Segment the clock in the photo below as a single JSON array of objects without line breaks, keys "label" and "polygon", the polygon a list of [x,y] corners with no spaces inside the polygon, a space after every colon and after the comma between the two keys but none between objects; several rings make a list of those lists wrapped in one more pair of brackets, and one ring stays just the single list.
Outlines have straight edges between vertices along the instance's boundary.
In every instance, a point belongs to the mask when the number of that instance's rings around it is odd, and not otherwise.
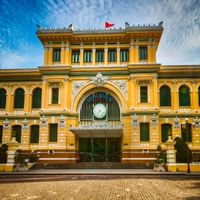
[{"label": "clock", "polygon": [[93,113],[96,118],[101,119],[104,117],[105,117],[106,113],[106,106],[104,104],[100,103],[99,103],[95,105],[93,109]]}]

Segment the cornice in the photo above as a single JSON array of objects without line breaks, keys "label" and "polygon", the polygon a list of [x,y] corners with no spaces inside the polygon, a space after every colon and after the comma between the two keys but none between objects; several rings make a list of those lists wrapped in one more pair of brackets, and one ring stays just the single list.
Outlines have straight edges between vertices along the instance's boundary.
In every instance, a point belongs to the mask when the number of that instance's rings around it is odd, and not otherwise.
[{"label": "cornice", "polygon": [[159,78],[177,78],[175,77],[182,78],[200,78],[200,65],[169,65],[167,66],[162,66],[160,67],[160,71],[158,73]]}]

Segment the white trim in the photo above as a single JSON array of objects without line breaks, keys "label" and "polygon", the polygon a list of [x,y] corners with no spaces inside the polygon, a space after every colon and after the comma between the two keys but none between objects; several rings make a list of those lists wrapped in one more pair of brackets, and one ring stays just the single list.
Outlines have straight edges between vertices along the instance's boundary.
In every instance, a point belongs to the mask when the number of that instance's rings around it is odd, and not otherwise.
[{"label": "white trim", "polygon": [[156,160],[156,158],[122,158],[122,160]]},{"label": "white trim", "polygon": [[77,160],[77,158],[39,158],[39,160]]},{"label": "white trim", "polygon": [[[144,151],[142,150],[140,151],[122,151],[123,154],[127,154],[134,153],[147,154],[142,152]],[[148,155],[149,154],[154,154],[159,152],[156,151],[149,151]]]},{"label": "white trim", "polygon": [[[56,150],[60,150],[58,149],[54,149],[54,154],[67,154],[65,153],[69,154],[67,153],[72,154],[77,153],[75,152],[58,152],[60,151],[56,152]],[[49,150],[41,151],[34,150],[34,152],[39,153],[37,154],[42,153],[40,154],[48,153]]]}]

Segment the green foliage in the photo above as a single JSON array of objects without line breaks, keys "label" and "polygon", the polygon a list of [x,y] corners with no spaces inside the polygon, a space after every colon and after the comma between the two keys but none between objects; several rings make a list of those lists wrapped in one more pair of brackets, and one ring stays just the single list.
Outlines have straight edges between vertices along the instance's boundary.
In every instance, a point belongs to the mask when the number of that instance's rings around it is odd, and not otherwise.
[{"label": "green foliage", "polygon": [[157,152],[157,157],[156,162],[157,164],[161,164],[166,163],[166,152],[162,150],[161,145],[158,145],[157,148],[158,154]]},{"label": "green foliage", "polygon": [[2,144],[0,148],[0,163],[7,163],[7,155],[8,145],[6,144]]},{"label": "green foliage", "polygon": [[32,163],[36,163],[38,161],[39,157],[38,155],[34,154],[30,154],[29,157],[29,162]]},{"label": "green foliage", "polygon": [[186,163],[188,162],[188,158],[189,158],[189,162],[192,162],[192,154],[190,149],[187,144],[186,144],[182,138],[178,137],[177,137],[173,140],[176,142],[174,146],[176,150],[176,162],[179,163]]},{"label": "green foliage", "polygon": [[39,158],[36,154],[26,154],[21,151],[23,150],[17,150],[15,158],[15,163],[23,164],[27,164],[28,162],[31,163],[37,162]]}]

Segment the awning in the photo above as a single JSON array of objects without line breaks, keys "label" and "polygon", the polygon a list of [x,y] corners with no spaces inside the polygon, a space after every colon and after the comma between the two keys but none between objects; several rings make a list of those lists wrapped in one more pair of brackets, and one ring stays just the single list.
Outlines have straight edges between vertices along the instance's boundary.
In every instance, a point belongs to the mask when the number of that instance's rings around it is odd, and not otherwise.
[{"label": "awning", "polygon": [[121,137],[123,132],[123,126],[121,125],[87,125],[89,126],[83,125],[85,126],[71,127],[69,130],[74,133],[77,137]]}]

